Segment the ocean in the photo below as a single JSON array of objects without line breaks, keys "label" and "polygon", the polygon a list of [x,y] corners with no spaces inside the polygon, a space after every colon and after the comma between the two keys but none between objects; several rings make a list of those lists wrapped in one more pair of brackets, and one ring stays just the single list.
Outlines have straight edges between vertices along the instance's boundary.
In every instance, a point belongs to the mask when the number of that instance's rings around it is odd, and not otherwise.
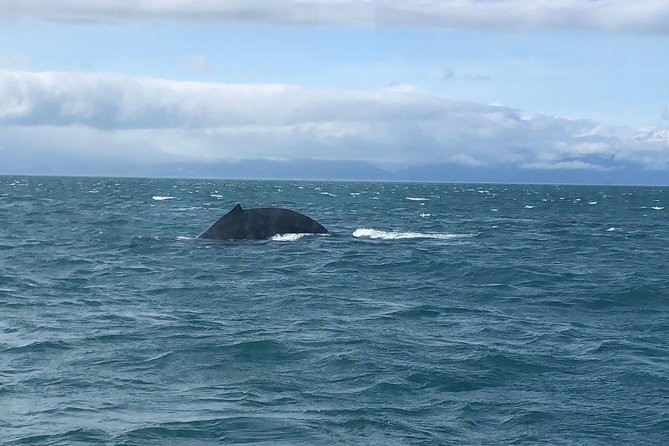
[{"label": "ocean", "polygon": [[[512,445],[665,445],[669,440],[669,188],[645,187],[270,181],[2,176],[0,180],[0,443],[11,445]],[[328,235],[284,235],[261,241],[206,241],[196,236],[237,203],[247,208],[273,206],[290,208],[314,218],[332,232]]]}]

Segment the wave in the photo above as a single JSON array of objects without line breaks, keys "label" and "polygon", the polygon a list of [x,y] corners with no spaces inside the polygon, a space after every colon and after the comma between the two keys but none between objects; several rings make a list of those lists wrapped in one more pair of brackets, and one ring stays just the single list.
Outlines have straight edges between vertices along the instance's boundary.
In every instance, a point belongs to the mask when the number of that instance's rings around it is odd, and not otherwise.
[{"label": "wave", "polygon": [[110,440],[109,436],[105,431],[97,429],[78,428],[61,433],[37,433],[22,437],[15,443],[20,444],[105,444]]},{"label": "wave", "polygon": [[366,238],[388,240],[411,239],[431,239],[448,240],[473,237],[476,235],[474,234],[463,234],[441,233],[400,232],[376,230],[377,229],[359,228],[354,231],[352,235],[357,238]]},{"label": "wave", "polygon": [[57,340],[53,341],[36,341],[21,345],[15,346],[9,346],[8,350],[15,352],[42,353],[47,351],[58,350],[66,350],[71,348],[73,346],[71,344],[65,341],[61,340]]},{"label": "wave", "polygon": [[157,201],[161,201],[170,199],[174,199],[174,197],[170,196],[152,196],[152,199]]},{"label": "wave", "polygon": [[406,197],[406,200],[413,201],[426,201],[430,200],[428,198],[418,197]]}]

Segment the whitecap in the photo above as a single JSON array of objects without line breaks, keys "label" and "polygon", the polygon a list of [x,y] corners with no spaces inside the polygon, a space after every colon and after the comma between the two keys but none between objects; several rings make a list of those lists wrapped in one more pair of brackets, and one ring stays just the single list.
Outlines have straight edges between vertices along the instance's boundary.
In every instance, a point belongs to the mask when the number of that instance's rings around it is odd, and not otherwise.
[{"label": "whitecap", "polygon": [[662,206],[654,206],[652,207],[651,208],[651,209],[656,210],[662,210],[665,208]]},{"label": "whitecap", "polygon": [[[198,206],[191,206],[187,207],[183,207],[172,209],[176,212],[185,212],[197,210],[202,209]],[[206,203],[205,205],[207,205]]]},{"label": "whitecap", "polygon": [[300,239],[306,235],[305,233],[289,233],[285,234],[278,234],[271,237],[270,240],[275,241],[283,241],[281,242],[290,241],[295,241]]},{"label": "whitecap", "polygon": [[589,201],[588,204],[591,205],[595,205],[599,203],[596,201]]},{"label": "whitecap", "polygon": [[420,214],[419,215],[424,218],[429,217],[430,217],[433,215],[429,213],[422,213]]},{"label": "whitecap", "polygon": [[491,208],[490,211],[493,212],[498,212],[498,209],[496,208]]},{"label": "whitecap", "polygon": [[170,199],[174,199],[174,197],[170,196],[153,196],[152,199],[157,201],[161,201]]},{"label": "whitecap", "polygon": [[607,232],[613,232],[618,230],[618,228],[612,227],[611,227],[607,229]]},{"label": "whitecap", "polygon": [[223,195],[217,194],[211,194],[210,196],[214,198],[223,198]]},{"label": "whitecap", "polygon": [[532,209],[536,207],[532,205],[525,205],[525,207],[524,205],[525,209]]},{"label": "whitecap", "polygon": [[406,197],[406,200],[413,201],[427,201],[428,199],[429,198],[417,197]]},{"label": "whitecap", "polygon": [[321,195],[331,196],[332,197],[336,197],[336,195],[328,192],[321,192]]},{"label": "whitecap", "polygon": [[181,241],[194,240],[194,238],[193,237],[183,236],[177,236],[176,239],[177,240]]},{"label": "whitecap", "polygon": [[476,234],[462,234],[440,233],[399,232],[385,231],[367,228],[359,228],[354,231],[352,235],[357,238],[366,238],[388,240],[411,239],[433,239],[448,240],[472,237]]}]

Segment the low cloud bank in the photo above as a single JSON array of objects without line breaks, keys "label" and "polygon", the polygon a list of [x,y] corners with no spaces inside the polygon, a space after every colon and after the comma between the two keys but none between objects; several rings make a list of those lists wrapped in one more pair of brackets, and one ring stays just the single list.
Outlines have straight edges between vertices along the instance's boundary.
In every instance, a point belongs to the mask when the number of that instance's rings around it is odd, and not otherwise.
[{"label": "low cloud bank", "polygon": [[592,121],[530,114],[507,107],[446,100],[411,91],[318,89],[278,84],[230,84],[187,82],[109,74],[82,74],[63,72],[42,72],[0,71],[0,157],[7,159],[41,158],[57,163],[60,156],[101,159],[148,164],[166,162],[216,162],[224,160],[261,159],[283,160],[306,159],[329,160],[357,160],[379,165],[399,167],[435,163],[452,163],[472,168],[502,166],[529,170],[543,169],[604,171],[628,165],[647,170],[669,169],[669,133],[664,129],[635,130],[630,128],[611,127]]}]

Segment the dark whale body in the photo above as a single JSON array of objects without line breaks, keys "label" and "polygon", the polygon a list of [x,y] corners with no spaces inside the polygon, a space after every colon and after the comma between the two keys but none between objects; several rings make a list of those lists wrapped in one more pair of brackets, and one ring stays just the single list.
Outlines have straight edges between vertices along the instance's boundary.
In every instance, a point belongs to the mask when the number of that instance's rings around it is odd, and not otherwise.
[{"label": "dark whale body", "polygon": [[200,235],[199,238],[219,240],[252,239],[267,239],[277,234],[300,233],[329,233],[324,227],[314,220],[297,212],[288,209],[276,208],[260,208],[244,210],[238,203],[234,208],[222,217]]}]

